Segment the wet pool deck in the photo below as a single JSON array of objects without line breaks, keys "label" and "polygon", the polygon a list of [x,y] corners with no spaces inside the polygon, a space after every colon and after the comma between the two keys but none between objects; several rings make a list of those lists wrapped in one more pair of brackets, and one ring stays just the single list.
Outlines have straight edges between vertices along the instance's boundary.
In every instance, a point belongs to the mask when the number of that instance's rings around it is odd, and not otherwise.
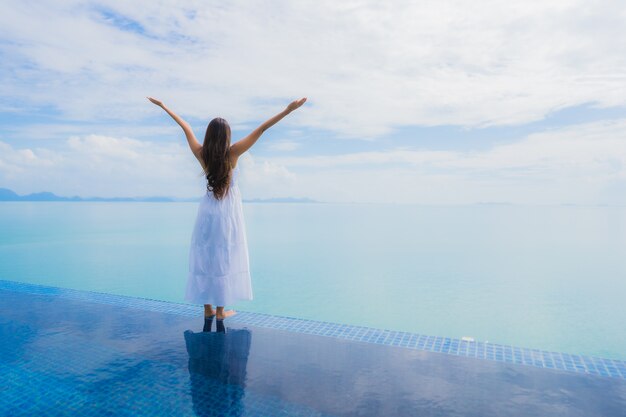
[{"label": "wet pool deck", "polygon": [[4,281],[0,281],[0,375],[0,415],[58,415],[72,413],[83,415],[189,415],[392,416],[429,415],[524,416],[626,416],[626,369],[621,361],[383,330],[242,312],[225,321],[225,329],[212,322],[211,332],[203,332],[202,309],[189,305]]}]

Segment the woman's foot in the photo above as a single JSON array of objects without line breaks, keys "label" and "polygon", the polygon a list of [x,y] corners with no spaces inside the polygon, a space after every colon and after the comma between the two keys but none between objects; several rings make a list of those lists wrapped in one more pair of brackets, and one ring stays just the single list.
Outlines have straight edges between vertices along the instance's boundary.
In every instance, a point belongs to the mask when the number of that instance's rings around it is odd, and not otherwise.
[{"label": "woman's foot", "polygon": [[216,313],[216,319],[219,320],[223,320],[226,318],[236,314],[237,313],[233,310],[224,311],[222,310],[221,312],[218,308],[218,310]]},{"label": "woman's foot", "polygon": [[215,316],[216,315],[216,311],[213,309],[211,305],[205,305],[204,308],[204,317],[207,318],[211,318]]}]

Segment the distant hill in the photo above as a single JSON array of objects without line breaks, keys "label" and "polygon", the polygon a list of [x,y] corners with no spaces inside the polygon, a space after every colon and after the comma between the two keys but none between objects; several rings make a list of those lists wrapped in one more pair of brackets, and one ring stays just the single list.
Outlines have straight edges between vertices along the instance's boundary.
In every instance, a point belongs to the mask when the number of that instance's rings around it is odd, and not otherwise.
[{"label": "distant hill", "polygon": [[[32,193],[27,195],[19,195],[10,189],[0,188],[0,202],[5,201],[29,201],[33,202],[42,201],[57,201],[80,202],[197,202],[200,198],[183,198],[161,197],[157,196],[151,197],[81,197],[77,196],[69,197],[58,196],[53,193],[49,192]],[[247,200],[243,200],[244,202],[261,203],[317,203],[318,201],[306,198],[295,198],[288,197],[284,198],[256,199]]]},{"label": "distant hill", "polygon": [[21,199],[19,198],[21,197],[11,190],[3,188],[0,188],[0,201],[15,201]]},{"label": "distant hill", "polygon": [[105,201],[109,202],[116,201],[122,201],[131,202],[135,201],[150,202],[167,202],[178,201],[168,197],[115,197],[111,198],[97,197],[81,197],[77,196],[69,197],[58,196],[50,192],[45,192],[33,193],[26,195],[19,195],[10,189],[0,188],[0,201],[74,201],[78,202],[83,201]]}]

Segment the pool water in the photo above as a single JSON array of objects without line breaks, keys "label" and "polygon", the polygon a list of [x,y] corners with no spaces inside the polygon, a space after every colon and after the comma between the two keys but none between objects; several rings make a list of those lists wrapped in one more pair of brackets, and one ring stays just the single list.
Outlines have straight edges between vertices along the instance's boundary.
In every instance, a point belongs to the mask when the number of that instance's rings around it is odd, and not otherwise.
[{"label": "pool water", "polygon": [[[626,281],[626,207],[566,207],[480,206],[434,207],[350,204],[243,204],[249,243],[254,300],[233,307],[247,311],[450,337],[472,336],[477,340],[556,351],[626,360],[626,311],[623,307]],[[0,204],[0,279],[182,302],[186,278],[188,251],[197,203],[80,203],[14,202]]]},{"label": "pool water", "polygon": [[317,323],[299,321],[290,331],[281,325],[253,325],[255,313],[241,313],[248,319],[237,321],[234,317],[223,322],[203,321],[201,309],[185,305],[48,288],[32,287],[4,282],[0,290],[0,364],[1,379],[0,415],[160,416],[165,415],[230,416],[429,416],[451,415],[474,416],[622,416],[626,407],[626,369],[623,362],[610,361],[620,367],[620,375],[611,377],[461,356],[308,333],[297,330]]}]

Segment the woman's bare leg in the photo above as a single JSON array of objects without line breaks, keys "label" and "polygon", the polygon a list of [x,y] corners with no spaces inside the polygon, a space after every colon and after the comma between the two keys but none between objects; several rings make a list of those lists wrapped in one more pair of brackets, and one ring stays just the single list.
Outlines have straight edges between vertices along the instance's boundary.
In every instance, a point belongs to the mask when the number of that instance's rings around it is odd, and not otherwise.
[{"label": "woman's bare leg", "polygon": [[204,307],[204,316],[206,317],[210,317],[215,315],[216,314],[214,310],[213,309],[211,304],[205,304]]},{"label": "woman's bare leg", "polygon": [[217,309],[216,313],[216,317],[218,320],[222,320],[227,317],[229,317],[237,313],[234,310],[224,311],[224,307],[222,306],[218,306]]}]

